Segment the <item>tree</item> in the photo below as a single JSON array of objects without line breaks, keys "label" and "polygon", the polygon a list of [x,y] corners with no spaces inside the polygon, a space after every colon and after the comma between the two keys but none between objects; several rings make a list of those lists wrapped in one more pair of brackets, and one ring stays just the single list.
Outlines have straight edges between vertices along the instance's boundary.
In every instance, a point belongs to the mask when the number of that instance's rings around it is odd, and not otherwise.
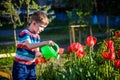
[{"label": "tree", "polygon": [[9,23],[13,25],[14,32],[14,36],[15,44],[15,46],[17,41],[16,40],[16,26],[21,24],[18,13],[16,12],[13,4],[12,5],[12,0],[5,0],[7,1],[3,1],[2,0],[1,5],[3,5],[3,8],[5,9],[1,10],[1,15],[5,15],[3,16],[7,15],[7,17],[6,17],[8,20],[8,22],[3,22],[5,21],[1,22],[6,24]]},{"label": "tree", "polygon": [[[3,23],[8,24],[9,23],[13,25],[14,33],[15,47],[17,43],[16,38],[16,27],[20,25],[24,25],[22,24],[26,22],[23,22],[21,23],[20,17],[18,12],[15,10],[19,9],[21,11],[23,9],[25,9],[27,12],[26,11],[27,15],[27,20],[26,21],[27,23],[30,17],[30,14],[34,13],[33,12],[32,10],[31,12],[33,13],[30,13],[30,10],[30,9],[36,11],[38,10],[39,11],[42,7],[40,6],[34,1],[36,0],[17,0],[19,1],[13,0],[2,0],[0,4],[0,9],[1,7],[0,14],[0,18],[4,18],[8,19],[7,22],[3,19],[3,20],[0,19],[1,24],[5,24]],[[50,18],[50,20],[52,20],[54,16],[53,17],[54,12],[53,11],[49,11],[51,7],[49,6],[44,7],[46,6],[43,7],[44,9],[44,10],[48,10],[46,12]],[[3,16],[5,17],[2,17]]]},{"label": "tree", "polygon": [[38,11],[42,10],[43,11],[49,16],[51,22],[53,20],[55,16],[54,17],[54,12],[55,11],[51,10],[51,6],[49,5],[39,6],[37,1],[35,0],[18,0],[20,1],[13,0],[14,5],[18,10],[19,8],[19,12],[20,11],[24,10],[25,11],[24,15],[25,19],[24,22],[28,23],[30,18],[30,16],[34,11]]},{"label": "tree", "polygon": [[17,9],[22,12],[23,11],[25,11],[25,15],[24,13],[25,17],[26,17],[24,22],[28,22],[30,17],[30,14],[33,14],[31,13],[30,12],[30,9],[34,10],[32,9],[39,10],[40,9],[38,5],[38,4],[35,3],[35,0],[18,0],[20,1],[13,0],[14,5],[16,8]]},{"label": "tree", "polygon": [[109,23],[109,19],[111,15],[115,15],[113,16],[119,15],[120,10],[119,9],[119,0],[114,0],[116,1],[110,0],[103,0],[99,1],[101,0],[96,0],[96,1],[98,5],[98,9],[97,7],[98,10],[98,14],[101,14],[106,16],[106,27],[107,37],[110,36],[110,31],[109,26],[110,28]]},{"label": "tree", "polygon": [[97,18],[98,23],[98,27],[99,31],[101,31],[101,27],[99,18],[98,11],[98,7],[97,0],[94,0],[95,11]]},{"label": "tree", "polygon": [[93,10],[93,0],[77,0],[75,1],[71,0],[69,3],[69,5],[72,5],[72,8],[69,12],[68,10],[68,14],[71,13],[70,15],[68,16],[70,17],[74,20],[73,18],[75,17],[73,16],[74,17],[70,16],[72,14],[73,14],[77,15],[79,19],[75,19],[78,21],[72,24],[81,24],[79,25],[84,24],[88,24],[88,25],[90,29],[90,35],[92,35],[92,31],[91,18]]}]

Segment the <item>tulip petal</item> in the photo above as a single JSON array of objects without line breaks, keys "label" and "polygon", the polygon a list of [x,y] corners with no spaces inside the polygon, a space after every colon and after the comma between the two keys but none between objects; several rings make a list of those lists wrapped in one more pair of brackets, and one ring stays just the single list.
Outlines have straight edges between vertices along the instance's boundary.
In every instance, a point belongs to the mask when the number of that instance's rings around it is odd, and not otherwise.
[{"label": "tulip petal", "polygon": [[86,44],[89,46],[93,46],[92,47],[96,44],[97,40],[98,39],[92,36],[88,36],[86,40]]},{"label": "tulip petal", "polygon": [[116,68],[120,68],[120,60],[114,60],[114,67]]},{"label": "tulip petal", "polygon": [[59,48],[59,50],[58,54],[63,54],[64,52],[64,48]]}]

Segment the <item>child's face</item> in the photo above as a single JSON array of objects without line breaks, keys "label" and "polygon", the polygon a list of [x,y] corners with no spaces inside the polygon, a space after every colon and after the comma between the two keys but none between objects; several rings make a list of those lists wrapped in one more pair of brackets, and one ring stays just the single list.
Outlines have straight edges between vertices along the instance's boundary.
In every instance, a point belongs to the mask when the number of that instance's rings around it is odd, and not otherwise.
[{"label": "child's face", "polygon": [[35,23],[34,30],[35,33],[38,34],[43,31],[44,31],[44,29],[47,25],[40,23]]}]

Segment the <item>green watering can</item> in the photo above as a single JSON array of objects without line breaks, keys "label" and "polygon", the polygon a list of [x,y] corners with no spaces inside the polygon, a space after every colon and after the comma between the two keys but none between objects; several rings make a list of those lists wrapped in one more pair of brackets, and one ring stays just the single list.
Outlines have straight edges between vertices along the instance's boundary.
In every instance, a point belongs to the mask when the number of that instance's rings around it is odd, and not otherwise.
[{"label": "green watering can", "polygon": [[[58,59],[59,57],[58,53],[59,49],[59,47],[55,42],[54,46],[52,46],[46,45],[41,47],[41,51],[44,58],[45,56],[45,59],[49,59],[53,57]],[[55,47],[57,49],[55,50],[54,50]],[[53,48],[53,47],[54,47],[54,48]]]}]

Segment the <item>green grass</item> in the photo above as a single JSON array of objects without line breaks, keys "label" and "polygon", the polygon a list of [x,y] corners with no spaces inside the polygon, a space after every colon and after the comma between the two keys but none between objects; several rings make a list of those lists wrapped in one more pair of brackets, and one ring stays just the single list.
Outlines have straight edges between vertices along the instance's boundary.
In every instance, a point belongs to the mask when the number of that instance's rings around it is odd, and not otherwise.
[{"label": "green grass", "polygon": [[0,80],[10,80],[6,78],[5,78],[0,76]]},{"label": "green grass", "polygon": [[0,58],[0,63],[1,67],[0,65],[0,71],[5,72],[11,74],[12,69],[13,61],[14,58],[12,57],[9,57],[5,58]]},{"label": "green grass", "polygon": [[14,36],[9,36],[11,37],[2,37],[0,38],[0,42],[10,41],[14,41]]},{"label": "green grass", "polygon": [[54,20],[50,23],[49,24],[50,27],[63,26],[67,26],[69,24],[67,23],[69,22],[65,21]]},{"label": "green grass", "polygon": [[[49,34],[52,38],[52,34],[54,38],[54,35],[60,35],[58,34],[62,35],[60,34],[66,35],[64,34],[69,34],[68,31],[68,27],[66,26],[60,26],[59,25],[60,29],[56,29],[48,30],[44,30],[44,32],[40,33],[41,37],[43,35],[44,36],[48,36],[49,39]],[[0,38],[0,42],[9,41],[14,41],[14,36],[10,36],[8,37],[2,37]]]},{"label": "green grass", "polygon": [[0,45],[0,54],[9,53],[7,54],[11,53],[14,53],[16,51],[15,46],[14,44],[10,45]]}]

